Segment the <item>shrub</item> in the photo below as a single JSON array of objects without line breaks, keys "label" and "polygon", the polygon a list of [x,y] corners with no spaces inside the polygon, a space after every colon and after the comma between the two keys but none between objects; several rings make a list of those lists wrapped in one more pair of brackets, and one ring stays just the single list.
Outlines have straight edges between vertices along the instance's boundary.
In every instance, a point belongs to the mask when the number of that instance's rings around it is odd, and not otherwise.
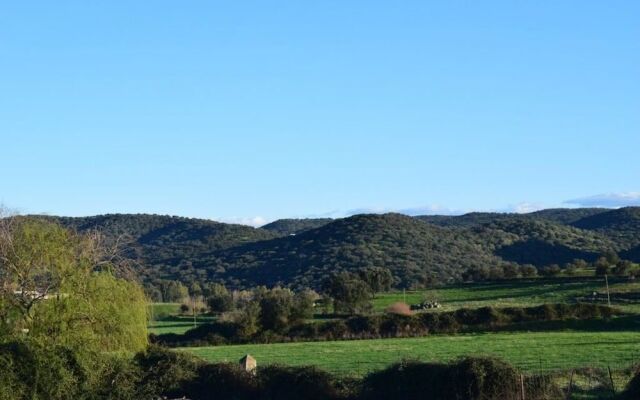
[{"label": "shrub", "polygon": [[138,365],[133,362],[129,359],[115,358],[107,360],[100,373],[100,378],[92,391],[92,398],[100,399],[119,400],[126,400],[139,398],[140,393],[138,392],[140,384],[142,378],[141,374],[142,372]]},{"label": "shrub", "polygon": [[182,397],[185,391],[185,386],[197,376],[198,369],[203,363],[188,354],[174,351],[158,346],[150,346],[145,352],[137,354],[134,359],[136,365],[141,369],[140,391],[142,399],[156,396]]},{"label": "shrub", "polygon": [[201,365],[197,370],[195,378],[185,384],[184,394],[189,398],[196,399],[204,399],[213,398],[221,400],[237,400],[254,399],[258,392],[258,388],[256,378],[251,374],[243,370],[239,365],[231,364],[209,364]]},{"label": "shrub", "polygon": [[[362,394],[362,398],[366,400],[389,399],[399,400],[425,398],[432,400],[448,400],[452,399],[477,400],[507,400],[520,398],[519,372],[508,364],[496,359],[488,358],[466,358],[452,364],[405,362],[396,364],[384,370],[370,374],[364,379]],[[543,380],[544,389],[539,386],[526,385],[526,399],[548,399],[561,398],[561,391],[548,380]]]},{"label": "shrub", "polygon": [[47,347],[24,341],[0,344],[0,394],[0,399],[17,399],[21,398],[36,399],[63,399],[72,398],[80,393],[88,381],[88,371],[80,365],[74,353],[65,347]]},{"label": "shrub", "polygon": [[636,372],[635,376],[631,379],[624,391],[620,396],[621,400],[635,400],[640,399],[640,366]]},{"label": "shrub", "polygon": [[260,369],[258,374],[262,394],[264,399],[293,400],[297,400],[301,399],[310,400],[328,400],[340,398],[334,384],[334,380],[333,376],[326,372],[313,367],[293,367],[272,365]]}]

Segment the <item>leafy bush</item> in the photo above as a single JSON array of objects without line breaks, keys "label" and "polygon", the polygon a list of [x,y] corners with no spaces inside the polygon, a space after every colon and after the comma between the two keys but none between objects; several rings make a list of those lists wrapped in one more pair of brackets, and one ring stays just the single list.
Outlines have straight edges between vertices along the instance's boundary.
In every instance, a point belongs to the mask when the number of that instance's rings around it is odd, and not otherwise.
[{"label": "leafy bush", "polygon": [[197,370],[196,377],[189,382],[185,384],[184,393],[188,398],[197,399],[204,399],[213,398],[221,400],[245,400],[254,399],[258,392],[258,387],[256,378],[251,374],[241,369],[239,365],[218,363],[219,364],[205,364],[200,366]]},{"label": "leafy bush", "polygon": [[0,395],[0,399],[67,399],[87,389],[89,371],[80,365],[74,353],[66,347],[47,347],[28,342],[14,341],[0,345]]},{"label": "leafy bush", "polygon": [[157,346],[150,346],[145,352],[139,353],[134,357],[134,362],[142,370],[139,391],[142,397],[165,396],[181,397],[185,391],[185,387],[198,376],[198,370],[203,363],[191,356],[185,353],[181,353]]},{"label": "leafy bush", "polygon": [[272,365],[260,369],[258,376],[260,380],[261,390],[262,397],[266,399],[291,400],[305,399],[306,400],[329,400],[338,398],[339,395],[334,383],[334,378],[331,374],[314,367],[298,367],[280,366]]},{"label": "leafy bush", "polygon": [[[469,400],[500,400],[519,399],[521,387],[518,383],[521,374],[510,365],[499,360],[490,358],[466,358],[451,364],[408,362],[398,363],[384,370],[370,374],[364,379],[362,396],[363,400],[391,399],[402,400],[408,399],[427,398],[431,400],[448,400],[452,399]],[[548,381],[544,381],[545,388],[526,388],[526,399],[548,399],[561,398],[561,391]]]},{"label": "leafy bush", "polygon": [[640,367],[638,367],[635,375],[628,384],[624,391],[619,398],[622,400],[635,400],[640,399]]}]

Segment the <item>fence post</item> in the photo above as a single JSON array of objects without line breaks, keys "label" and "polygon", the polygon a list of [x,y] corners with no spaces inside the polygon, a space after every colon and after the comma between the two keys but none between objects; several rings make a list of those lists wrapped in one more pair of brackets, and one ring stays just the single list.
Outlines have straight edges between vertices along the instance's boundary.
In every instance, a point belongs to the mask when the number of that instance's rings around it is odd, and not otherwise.
[{"label": "fence post", "polygon": [[611,384],[611,388],[612,392],[614,395],[614,397],[616,393],[614,381],[612,377],[612,374],[610,366],[607,366],[610,380]]},{"label": "fence post", "polygon": [[524,377],[523,374],[520,374],[520,382],[521,396],[521,400],[526,400],[525,393]]},{"label": "fence post", "polygon": [[572,392],[573,379],[575,370],[573,369],[572,368],[571,373],[569,383],[567,391],[566,400],[570,400]]}]

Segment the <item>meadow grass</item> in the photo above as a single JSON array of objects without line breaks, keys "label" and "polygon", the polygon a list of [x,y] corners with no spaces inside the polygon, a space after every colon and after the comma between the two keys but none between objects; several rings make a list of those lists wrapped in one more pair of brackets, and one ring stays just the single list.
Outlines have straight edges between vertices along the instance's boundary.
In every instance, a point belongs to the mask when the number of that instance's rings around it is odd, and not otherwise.
[{"label": "meadow grass", "polygon": [[581,367],[610,367],[617,369],[629,366],[640,359],[640,332],[621,331],[617,332],[535,332],[440,335],[418,338],[386,339],[346,341],[238,345],[182,348],[181,351],[186,351],[213,362],[236,362],[246,354],[250,354],[258,360],[259,365],[277,364],[298,365],[313,365],[335,373],[353,375],[362,375],[374,370],[378,370],[400,360],[446,361],[465,356],[492,356],[501,358],[528,372],[563,370]]},{"label": "meadow grass", "polygon": [[198,315],[195,322],[192,315],[180,315],[180,303],[151,303],[149,306],[149,319],[148,332],[156,335],[169,333],[182,334],[187,331],[194,328],[194,326],[202,325],[211,321],[213,317],[204,315]]},{"label": "meadow grass", "polygon": [[[451,311],[461,308],[477,308],[486,306],[499,307],[526,307],[549,303],[565,303],[572,302],[577,297],[587,296],[595,291],[602,293],[606,292],[604,279],[594,278],[590,279],[560,280],[543,280],[539,279],[453,285],[430,290],[408,291],[404,292],[398,291],[377,294],[373,301],[374,310],[381,311],[394,302],[404,301],[410,304],[418,304],[425,298],[438,301],[442,306],[438,311]],[[611,280],[610,285],[610,292],[640,291],[640,282],[619,281]],[[617,304],[612,304],[628,312],[640,313],[640,304]]]}]

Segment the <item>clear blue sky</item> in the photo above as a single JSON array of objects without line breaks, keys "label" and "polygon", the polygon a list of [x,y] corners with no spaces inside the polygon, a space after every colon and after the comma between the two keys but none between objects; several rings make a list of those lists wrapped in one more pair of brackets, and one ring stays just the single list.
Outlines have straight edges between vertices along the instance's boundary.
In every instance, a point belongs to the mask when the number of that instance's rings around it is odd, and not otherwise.
[{"label": "clear blue sky", "polygon": [[0,202],[21,212],[84,215],[112,212],[151,212],[229,220],[260,217],[266,220],[289,216],[340,215],[366,209],[414,212],[524,209],[557,206],[640,204],[640,1],[343,1],[301,2],[131,1],[12,1],[2,5],[0,17]]}]

